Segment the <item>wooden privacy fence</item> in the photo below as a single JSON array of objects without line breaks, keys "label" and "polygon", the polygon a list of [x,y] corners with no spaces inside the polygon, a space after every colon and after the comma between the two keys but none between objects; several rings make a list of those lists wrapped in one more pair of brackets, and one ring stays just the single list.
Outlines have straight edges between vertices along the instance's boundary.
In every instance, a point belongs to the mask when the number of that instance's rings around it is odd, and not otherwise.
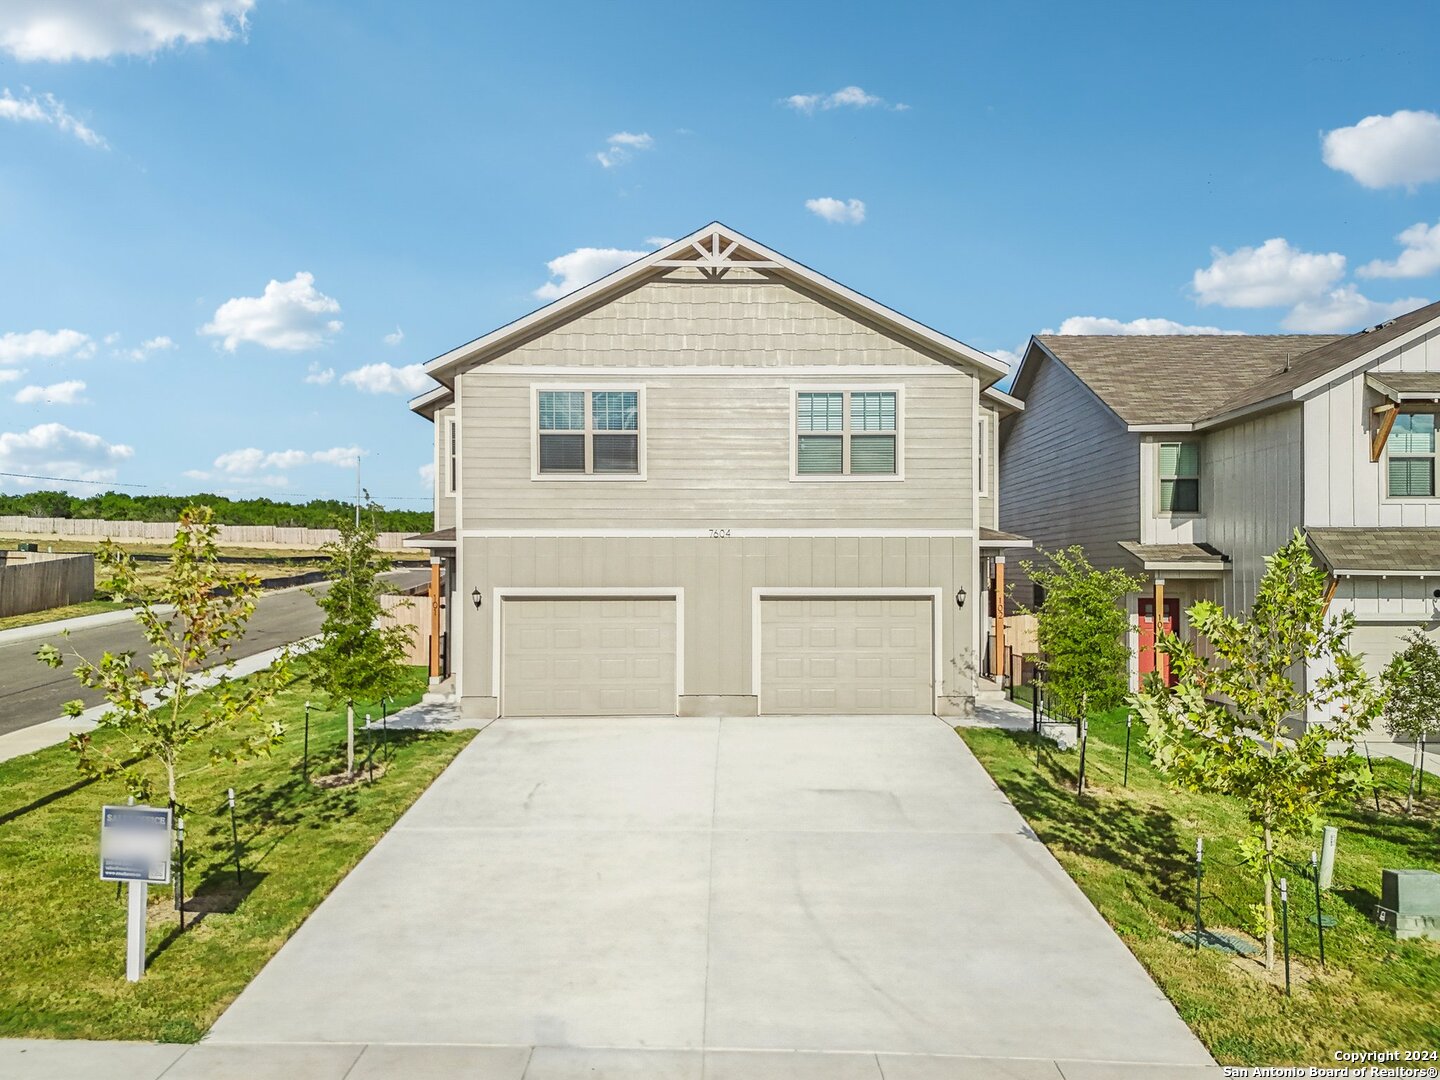
[{"label": "wooden privacy fence", "polygon": [[23,614],[88,601],[94,597],[94,557],[89,554],[59,554],[8,551],[0,553],[0,617]]},{"label": "wooden privacy fence", "polygon": [[[143,522],[13,516],[0,516],[0,537],[37,537],[55,539],[111,540],[165,544],[174,539],[177,526],[174,522]],[[338,530],[264,526],[219,525],[218,541],[221,545],[266,548],[314,549],[338,539]],[[402,550],[405,533],[385,532],[378,535],[377,546],[386,550]]]}]

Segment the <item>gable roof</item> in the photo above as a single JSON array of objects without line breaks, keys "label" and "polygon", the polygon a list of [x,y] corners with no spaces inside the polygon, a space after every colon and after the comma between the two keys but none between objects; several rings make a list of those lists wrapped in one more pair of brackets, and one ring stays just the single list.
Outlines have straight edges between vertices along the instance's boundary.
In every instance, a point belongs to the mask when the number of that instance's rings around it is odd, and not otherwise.
[{"label": "gable roof", "polygon": [[1042,354],[1063,365],[1079,378],[1116,416],[1133,429],[1210,427],[1256,410],[1293,401],[1349,369],[1367,363],[1388,346],[1396,347],[1440,325],[1439,301],[1351,335],[1176,335],[1172,336],[1046,335],[1032,337],[1015,375],[1016,393],[1023,401],[1026,371]]},{"label": "gable roof", "polygon": [[1236,387],[1262,383],[1299,357],[1337,339],[1329,335],[1045,335],[1034,337],[1017,376],[1017,385],[1036,345],[1071,371],[1125,423],[1133,426],[1194,424],[1220,411],[1235,394]]},{"label": "gable roof", "polygon": [[[464,367],[481,362],[523,340],[533,337],[652,278],[677,269],[697,270],[706,277],[719,277],[739,268],[794,283],[854,311],[889,332],[928,351],[978,370],[986,386],[1009,374],[1006,365],[976,348],[939,332],[829,278],[719,222],[714,222],[510,323],[429,361],[424,370],[440,383],[451,387],[455,374]],[[411,407],[416,409],[428,395],[421,395]]]}]

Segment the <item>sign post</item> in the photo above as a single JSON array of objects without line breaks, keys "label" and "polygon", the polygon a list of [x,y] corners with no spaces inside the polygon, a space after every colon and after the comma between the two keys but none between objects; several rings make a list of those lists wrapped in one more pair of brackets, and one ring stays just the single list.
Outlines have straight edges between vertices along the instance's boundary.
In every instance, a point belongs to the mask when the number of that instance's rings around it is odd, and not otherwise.
[{"label": "sign post", "polygon": [[100,880],[128,882],[126,976],[129,981],[138,981],[143,974],[146,951],[146,925],[149,883],[165,884],[171,880],[171,811],[167,808],[132,805],[127,806],[107,805],[102,807],[100,850]]}]

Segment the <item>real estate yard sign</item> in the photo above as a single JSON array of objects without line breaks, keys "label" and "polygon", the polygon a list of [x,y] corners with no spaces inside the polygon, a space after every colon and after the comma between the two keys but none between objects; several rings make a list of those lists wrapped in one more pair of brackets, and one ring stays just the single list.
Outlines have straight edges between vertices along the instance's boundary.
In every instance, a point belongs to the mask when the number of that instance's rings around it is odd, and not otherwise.
[{"label": "real estate yard sign", "polygon": [[139,981],[144,969],[149,883],[169,883],[171,873],[171,811],[167,808],[108,805],[102,807],[100,850],[100,879],[128,882],[127,948],[126,976],[129,981]]}]

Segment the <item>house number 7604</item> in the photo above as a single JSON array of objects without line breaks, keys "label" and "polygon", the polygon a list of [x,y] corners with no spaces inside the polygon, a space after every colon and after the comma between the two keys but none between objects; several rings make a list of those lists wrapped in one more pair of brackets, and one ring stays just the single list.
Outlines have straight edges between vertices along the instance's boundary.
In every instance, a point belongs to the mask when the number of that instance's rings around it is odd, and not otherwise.
[{"label": "house number 7604", "polygon": [[731,529],[727,528],[711,528],[708,530],[710,538],[729,538],[731,535]]}]

